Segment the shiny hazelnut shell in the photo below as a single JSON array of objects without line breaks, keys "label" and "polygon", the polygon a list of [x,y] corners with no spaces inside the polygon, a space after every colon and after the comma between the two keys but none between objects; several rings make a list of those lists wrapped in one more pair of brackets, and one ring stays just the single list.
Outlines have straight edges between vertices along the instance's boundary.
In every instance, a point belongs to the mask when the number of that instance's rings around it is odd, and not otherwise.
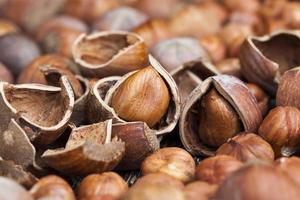
[{"label": "shiny hazelnut shell", "polygon": [[199,124],[197,119],[199,119],[199,113],[195,112],[197,103],[210,88],[214,87],[230,104],[234,109],[238,115],[243,125],[243,130],[248,131],[256,131],[262,119],[261,113],[256,100],[244,83],[238,79],[232,76],[224,75],[220,75],[207,78],[203,83],[196,88],[194,90],[189,97],[189,100],[184,103],[182,110],[182,114],[179,123],[179,131],[181,140],[185,148],[191,153],[197,155],[201,155],[212,156],[215,152],[215,148],[210,148],[206,145],[199,139],[198,132],[198,128]]},{"label": "shiny hazelnut shell", "polygon": [[269,109],[269,104],[268,106],[269,101],[269,97],[260,87],[255,84],[251,83],[246,83],[247,86],[252,93],[255,97],[257,101],[262,114],[264,116],[266,115]]},{"label": "shiny hazelnut shell", "polygon": [[299,157],[291,156],[293,157],[282,157],[276,160],[275,163],[275,167],[280,170],[284,172],[299,185],[300,185],[300,161]]}]

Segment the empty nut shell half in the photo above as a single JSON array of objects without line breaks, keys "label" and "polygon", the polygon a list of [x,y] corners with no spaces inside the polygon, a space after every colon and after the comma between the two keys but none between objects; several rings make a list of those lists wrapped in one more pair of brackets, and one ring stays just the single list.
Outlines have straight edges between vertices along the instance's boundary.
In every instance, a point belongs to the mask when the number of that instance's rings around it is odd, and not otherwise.
[{"label": "empty nut shell half", "polygon": [[[210,156],[214,155],[216,149],[213,147],[205,144],[200,137],[203,132],[201,131],[198,132],[199,123],[198,119],[200,118],[201,111],[198,107],[203,98],[209,90],[217,92],[221,98],[227,102],[227,105],[230,105],[233,113],[238,117],[237,119],[241,121],[242,127],[240,127],[240,131],[256,131],[262,119],[261,113],[255,98],[244,83],[235,77],[226,75],[219,75],[208,78],[200,85],[195,89],[189,97],[189,100],[185,102],[179,124],[180,134],[181,140],[185,148],[191,153],[197,155],[203,155]],[[226,140],[223,134],[224,128],[218,136],[213,134],[207,135],[208,137],[217,138],[217,140],[220,144],[220,138],[225,144]],[[213,122],[215,128],[219,123],[220,128],[228,125],[221,122]],[[223,119],[224,112],[216,110],[222,115],[219,118],[217,112],[213,114],[220,119]],[[238,134],[239,130],[238,128],[237,130],[234,134]],[[211,116],[206,116],[210,121]],[[231,121],[234,118],[230,118]]]},{"label": "empty nut shell half", "polygon": [[151,154],[159,148],[159,142],[155,133],[156,132],[152,130],[143,122],[129,122],[125,123],[114,124],[112,127],[112,136],[117,137],[122,140],[125,144],[125,151],[126,153],[121,161],[116,168],[119,170],[134,170],[139,169],[142,162],[147,156]]},{"label": "empty nut shell half", "polygon": [[108,32],[97,32],[89,35],[83,34],[77,38],[73,45],[72,49],[72,53],[76,63],[80,65],[82,72],[89,76],[99,77],[103,77],[115,75],[123,75],[131,71],[133,71],[146,66],[148,60],[147,55],[147,49],[143,39],[136,34],[127,32],[117,31],[112,31]]},{"label": "empty nut shell half", "polygon": [[[122,85],[123,83],[128,84],[134,88],[130,88],[139,90],[141,89],[139,84],[143,84],[146,86],[153,83],[154,79],[157,83],[156,85],[152,85],[148,86],[149,91],[156,93],[157,91],[152,91],[159,87],[160,92],[165,92],[161,89],[166,89],[169,94],[165,99],[165,93],[162,93],[163,97],[158,96],[158,99],[162,100],[162,105],[153,105],[149,111],[150,115],[152,110],[157,109],[160,113],[163,109],[163,105],[165,105],[166,98],[169,98],[169,102],[165,112],[163,116],[159,119],[158,123],[154,123],[154,119],[150,116],[141,116],[146,118],[149,117],[149,122],[148,126],[156,125],[150,128],[156,130],[156,134],[159,135],[171,132],[175,127],[179,118],[180,112],[180,99],[178,89],[175,82],[169,73],[167,73],[159,63],[150,55],[149,59],[151,71],[150,70],[144,71],[150,73],[141,79],[140,77],[134,76],[143,70],[132,72],[125,75],[114,85],[109,89],[106,95],[105,100],[106,104],[112,107],[114,102],[120,101],[120,99],[114,99],[119,97],[113,95],[119,92],[123,92],[125,91],[118,91],[119,87],[121,89],[128,86]],[[121,118],[114,108],[112,115],[117,121],[124,122],[125,120]],[[149,103],[149,96],[145,96],[145,99],[133,99],[141,102],[145,102]],[[137,109],[142,108],[132,104],[131,111],[132,111],[134,106]],[[131,78],[138,80],[140,82],[131,82]],[[149,75],[153,75],[152,79],[147,76]],[[144,96],[137,96],[141,98],[144,98]],[[130,91],[134,93],[139,91]],[[137,112],[143,112],[141,109]],[[139,76],[143,77],[144,73]],[[140,95],[139,93],[134,95]],[[95,110],[94,112],[100,112]],[[143,81],[148,81],[146,83]],[[157,98],[157,93],[155,96]],[[136,119],[132,121],[137,121]],[[126,95],[126,93],[123,94]]]},{"label": "empty nut shell half", "polygon": [[26,133],[31,141],[43,144],[48,144],[54,141],[62,134],[69,122],[72,112],[74,104],[74,95],[70,84],[67,78],[64,75],[60,80],[60,86],[61,88],[50,86],[35,84],[25,84],[15,85],[2,82],[0,85],[0,89],[2,100],[2,109],[6,110],[6,114],[11,116],[11,118],[15,118],[18,123]]},{"label": "empty nut shell half", "polygon": [[298,56],[299,53],[300,39],[299,35],[295,32],[289,31],[280,31],[267,36],[259,37],[248,37],[244,43],[241,48],[239,57],[241,62],[243,76],[250,82],[254,82],[266,90],[273,94],[275,94],[277,88],[277,84],[280,79],[281,75],[286,71],[292,68],[296,67],[300,65],[300,60]]},{"label": "empty nut shell half", "polygon": [[125,144],[121,141],[116,138],[111,139],[111,134],[112,124],[111,120],[107,120],[109,121],[102,122],[73,129],[64,149],[59,148],[52,150],[47,150],[42,156],[43,161],[49,166],[57,170],[66,174],[72,174],[83,175],[87,174],[107,171],[111,170],[120,162],[124,155],[125,151]]}]

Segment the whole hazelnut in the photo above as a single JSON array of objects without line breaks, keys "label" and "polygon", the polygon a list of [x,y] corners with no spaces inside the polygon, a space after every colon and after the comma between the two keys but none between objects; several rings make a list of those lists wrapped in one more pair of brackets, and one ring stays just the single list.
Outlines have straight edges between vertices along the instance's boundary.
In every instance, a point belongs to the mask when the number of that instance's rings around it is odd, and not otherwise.
[{"label": "whole hazelnut", "polygon": [[98,19],[93,23],[93,29],[102,31],[105,30],[118,30],[129,31],[137,27],[142,24],[148,20],[148,16],[143,13],[140,11],[130,7],[122,7],[114,9],[108,12]]},{"label": "whole hazelnut", "polygon": [[[214,87],[208,93],[204,95],[200,103],[200,107],[201,111],[199,119],[199,123],[198,133],[201,140],[206,144],[213,147],[218,147],[227,141],[227,140],[235,135],[242,130],[242,124],[236,112],[232,106],[224,99]],[[218,125],[214,122],[219,122]]]},{"label": "whole hazelnut", "polygon": [[276,160],[275,163],[275,167],[284,172],[299,185],[300,185],[300,158],[298,157],[293,156],[288,158],[286,157],[282,157]]},{"label": "whole hazelnut", "polygon": [[274,166],[260,163],[255,163],[243,167],[235,172],[224,181],[219,187],[215,194],[210,200],[255,200],[263,200],[267,199],[280,200],[295,200],[299,199],[300,192],[300,188],[285,174],[279,170],[277,170]]},{"label": "whole hazelnut", "polygon": [[55,175],[49,175],[42,178],[31,188],[30,192],[34,198],[34,199],[38,200],[41,199],[48,199],[67,200],[74,200],[76,199],[72,189],[68,183],[66,181],[59,177]]},{"label": "whole hazelnut", "polygon": [[247,86],[251,92],[255,97],[257,101],[262,114],[264,116],[266,115],[269,109],[268,103],[269,101],[269,97],[258,85],[251,83],[246,83]]},{"label": "whole hazelnut", "polygon": [[16,76],[34,59],[40,56],[40,52],[39,48],[35,42],[26,36],[22,34],[14,33],[16,34],[11,34],[5,35],[0,38],[0,49],[2,49],[2,53],[0,55],[0,60],[4,65],[8,66],[12,73]]},{"label": "whole hazelnut", "polygon": [[151,66],[150,66],[136,72],[128,77],[120,86],[116,91],[112,97],[111,104],[114,109],[119,116],[124,119],[130,121],[141,121],[146,122],[149,127],[152,127],[159,122],[166,112],[169,106],[170,96],[168,89],[164,81],[157,71]]},{"label": "whole hazelnut", "polygon": [[159,185],[153,184],[147,183],[149,184],[141,184],[131,187],[128,192],[122,200],[185,200],[185,197],[183,191],[175,187],[173,187],[169,185]]},{"label": "whole hazelnut", "polygon": [[241,67],[240,62],[238,58],[227,58],[221,61],[216,64],[216,68],[218,69],[220,73],[234,76],[238,78],[242,78],[241,69]]},{"label": "whole hazelnut", "polygon": [[146,175],[152,173],[161,172],[176,178],[181,181],[185,183],[190,181],[194,179],[195,167],[195,163],[191,155],[183,149],[175,147],[166,147],[168,148],[163,148],[158,150],[144,160],[141,166],[141,171],[143,175]]},{"label": "whole hazelnut", "polygon": [[243,162],[246,162],[250,160],[257,159],[268,161],[273,161],[274,159],[274,152],[270,144],[268,143],[259,136],[253,133],[241,133],[236,136],[230,139],[225,143],[219,147],[217,151],[217,155],[229,155]]},{"label": "whole hazelnut", "polygon": [[128,188],[128,186],[126,182],[117,173],[111,172],[104,172],[106,173],[98,174],[93,174],[89,175],[83,179],[79,186],[78,191],[78,195],[79,199],[84,198],[88,198],[92,196],[106,195],[110,195],[116,198],[119,198],[127,192]]},{"label": "whole hazelnut", "polygon": [[185,188],[184,187],[184,184],[179,180],[175,178],[172,176],[168,175],[164,173],[151,173],[144,176],[143,176],[136,181],[134,185],[143,184],[149,184],[147,183],[158,185],[169,185],[176,188],[181,189]]},{"label": "whole hazelnut", "polygon": [[210,184],[206,182],[200,181],[194,181],[196,182],[189,183],[189,184],[185,186],[184,191],[183,189],[186,199],[191,200],[207,200],[211,197],[212,197],[216,190],[217,190],[218,186],[213,184]]},{"label": "whole hazelnut", "polygon": [[282,17],[284,22],[291,28],[295,29],[299,29],[300,27],[300,13],[299,15],[300,9],[300,3],[298,2],[287,2],[284,6],[282,13]]},{"label": "whole hazelnut", "polygon": [[119,2],[116,0],[108,0],[110,1],[104,0],[66,0],[64,8],[65,13],[79,18],[90,23],[92,22],[105,13],[119,6]]},{"label": "whole hazelnut", "polygon": [[13,75],[12,74],[5,65],[4,66],[1,62],[0,65],[0,81],[4,81],[6,82],[13,83],[14,81]]},{"label": "whole hazelnut", "polygon": [[0,19],[0,36],[3,36],[7,34],[15,33],[19,32],[19,28],[14,23],[9,20],[5,19]]},{"label": "whole hazelnut", "polygon": [[210,35],[207,35],[200,38],[200,44],[204,45],[203,46],[208,52],[213,61],[214,62],[216,63],[224,59],[226,55],[226,47],[223,41],[218,35],[214,34]]},{"label": "whole hazelnut", "polygon": [[195,175],[198,180],[207,182],[210,184],[221,184],[230,174],[238,169],[242,166],[242,162],[233,157],[225,155],[218,155],[213,157],[207,158],[201,161],[199,165],[196,167],[196,171]]},{"label": "whole hazelnut", "polygon": [[300,111],[296,108],[287,106],[283,107],[279,106],[270,111],[261,124],[258,131],[259,135],[272,145],[276,156],[289,156],[293,154],[299,148],[300,140]]}]

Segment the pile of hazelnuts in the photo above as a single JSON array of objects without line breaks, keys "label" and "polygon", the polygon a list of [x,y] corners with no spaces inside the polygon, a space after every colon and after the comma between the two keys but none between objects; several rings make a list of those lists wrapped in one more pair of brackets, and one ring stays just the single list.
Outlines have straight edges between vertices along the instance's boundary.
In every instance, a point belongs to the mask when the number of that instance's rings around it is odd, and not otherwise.
[{"label": "pile of hazelnuts", "polygon": [[292,0],[0,0],[0,199],[11,200],[174,200],[295,200],[300,198],[300,66],[300,2]]}]

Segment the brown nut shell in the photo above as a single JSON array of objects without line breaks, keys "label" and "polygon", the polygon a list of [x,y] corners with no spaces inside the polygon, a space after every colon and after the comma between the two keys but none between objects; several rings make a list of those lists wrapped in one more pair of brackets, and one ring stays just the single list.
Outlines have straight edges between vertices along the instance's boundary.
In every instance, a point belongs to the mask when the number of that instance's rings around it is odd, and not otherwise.
[{"label": "brown nut shell", "polygon": [[292,68],[300,65],[300,59],[296,56],[299,53],[300,39],[299,35],[295,32],[291,31],[279,31],[269,35],[261,37],[248,37],[242,46],[239,56],[241,63],[243,76],[249,81],[257,84],[272,94],[276,93],[277,84],[280,79],[281,75],[286,71]]},{"label": "brown nut shell", "polygon": [[210,184],[220,184],[232,173],[237,170],[242,166],[242,162],[241,162],[233,157],[225,155],[220,155],[208,158],[207,158],[201,161],[199,165],[197,166],[195,174],[197,180],[208,182]]},{"label": "brown nut shell", "polygon": [[12,73],[4,64],[0,62],[0,81],[4,81],[9,83],[13,83],[14,82],[14,78]]},{"label": "brown nut shell", "polygon": [[272,145],[275,153],[276,157],[283,156],[289,156],[295,153],[299,149],[300,139],[300,112],[297,108],[293,107],[285,106],[287,107],[278,106],[270,111],[261,124],[258,131],[259,135]]},{"label": "brown nut shell", "polygon": [[77,38],[73,45],[72,50],[73,56],[76,63],[80,66],[82,71],[87,75],[91,76],[102,77],[116,75],[123,75],[131,71],[133,71],[143,67],[147,64],[147,50],[144,41],[141,37],[136,34],[127,32],[117,31],[111,31],[109,32],[99,32],[93,33],[89,35],[83,34]]},{"label": "brown nut shell", "polygon": [[264,116],[266,115],[269,109],[269,97],[260,87],[255,84],[251,83],[246,83],[249,89],[255,97],[257,101],[262,114]]},{"label": "brown nut shell", "polygon": [[[74,95],[70,84],[66,76],[62,76],[60,80],[60,88],[51,86],[47,86],[36,84],[26,84],[14,85],[3,82],[0,86],[1,94],[3,100],[3,104],[6,108],[1,109],[7,109],[11,116],[17,120],[19,124],[26,133],[31,141],[33,141],[37,143],[48,144],[54,141],[62,134],[69,122],[72,112],[74,104]],[[49,112],[52,113],[49,117]]]},{"label": "brown nut shell", "polygon": [[208,200],[214,194],[218,187],[217,186],[217,185],[207,183],[207,182],[200,181],[196,181],[186,185],[183,191],[184,191],[187,200]]},{"label": "brown nut shell", "polygon": [[218,75],[206,79],[202,84],[195,88],[191,95],[189,96],[189,100],[185,102],[184,107],[183,105],[182,113],[179,124],[181,141],[186,149],[191,153],[197,155],[202,155],[211,156],[215,154],[215,149],[207,146],[200,139],[198,133],[198,122],[199,114],[197,110],[197,103],[204,95],[210,88],[215,88],[222,97],[230,104],[237,114],[243,125],[243,130],[248,131],[256,131],[262,119],[261,113],[258,106],[257,102],[255,98],[244,83],[238,79],[232,76],[224,75]]},{"label": "brown nut shell", "polygon": [[243,162],[249,162],[247,161],[258,159],[267,161],[271,162],[273,161],[275,156],[272,148],[271,145],[264,140],[259,136],[253,133],[242,133],[230,139],[225,143],[221,146],[218,149],[216,153],[218,155],[228,155],[233,157]]},{"label": "brown nut shell", "polygon": [[79,199],[83,198],[87,198],[92,196],[103,195],[110,195],[118,199],[126,193],[128,189],[128,185],[127,184],[121,176],[114,172],[104,172],[106,173],[98,174],[93,174],[89,175],[83,179],[78,188],[78,195]]},{"label": "brown nut shell", "polygon": [[275,169],[275,167],[271,165],[261,164],[253,164],[241,168],[241,169],[235,172],[224,181],[219,187],[216,193],[211,199],[214,200],[254,200],[252,199],[261,200],[269,199],[278,200],[295,200],[299,199],[300,191],[299,187],[287,175],[280,171]]},{"label": "brown nut shell", "polygon": [[33,200],[33,198],[26,189],[14,181],[8,178],[2,177],[0,177],[0,186],[1,184],[0,193],[0,199],[3,200],[21,199],[24,200]]},{"label": "brown nut shell", "polygon": [[[157,126],[152,128],[153,129],[157,131],[156,134],[159,135],[171,132],[175,127],[179,118],[180,110],[180,101],[178,89],[175,82],[169,73],[167,73],[159,63],[150,55],[149,58],[150,65],[156,72],[165,83],[166,86],[168,87],[169,93],[170,98],[169,105],[166,112],[162,118],[160,120]],[[112,105],[113,96],[121,85],[123,83],[127,80],[127,78],[134,74],[140,72],[138,71],[134,72],[132,72],[127,74],[124,76],[109,89],[105,97],[105,104],[108,105]],[[124,122],[124,120],[119,117],[115,110],[114,109],[112,113],[113,115],[113,119],[114,117],[117,121]]]},{"label": "brown nut shell", "polygon": [[276,160],[275,163],[275,167],[284,172],[299,185],[300,185],[300,158],[298,157],[293,156],[291,157],[282,157]]},{"label": "brown nut shell", "polygon": [[68,183],[63,179],[55,175],[49,175],[42,178],[31,188],[30,192],[34,198],[35,199],[48,199],[67,200],[74,200],[76,199],[72,189]]},{"label": "brown nut shell", "polygon": [[172,176],[185,183],[192,181],[194,179],[195,167],[195,163],[191,155],[183,149],[175,147],[167,147],[158,150],[144,160],[141,167],[141,171],[143,175],[147,175],[147,174],[160,172]]},{"label": "brown nut shell", "polygon": [[112,129],[112,137],[117,137],[122,140],[125,144],[125,154],[122,160],[115,169],[122,170],[134,170],[139,169],[141,164],[144,159],[158,149],[159,149],[159,142],[156,135],[155,131],[151,130],[144,122],[129,122],[125,123],[113,124]]},{"label": "brown nut shell", "polygon": [[68,141],[64,149],[59,148],[52,150],[48,150],[42,155],[42,159],[46,164],[55,169],[63,173],[68,174],[74,174],[83,175],[92,173],[108,171],[113,169],[121,160],[125,152],[125,144],[116,137],[112,139],[111,136],[112,123],[110,119],[109,121],[102,122],[95,124],[88,125],[73,129],[70,136]]}]

